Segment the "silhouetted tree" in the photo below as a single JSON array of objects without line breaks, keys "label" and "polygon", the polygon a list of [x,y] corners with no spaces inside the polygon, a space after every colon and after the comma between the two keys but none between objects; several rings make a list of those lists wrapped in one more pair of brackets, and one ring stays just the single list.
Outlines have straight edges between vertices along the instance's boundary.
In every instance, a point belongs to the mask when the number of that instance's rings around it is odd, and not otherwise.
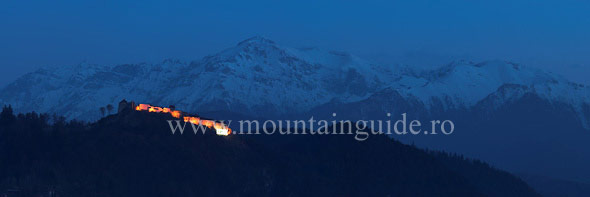
[{"label": "silhouetted tree", "polygon": [[106,107],[108,114],[110,115],[113,109],[113,106],[110,104],[109,103]]},{"label": "silhouetted tree", "polygon": [[105,111],[106,111],[105,107],[100,107],[100,110],[101,116],[105,116]]},{"label": "silhouetted tree", "polygon": [[2,112],[0,114],[0,122],[3,123],[13,122],[15,118],[12,107],[10,105],[8,106],[4,106]]}]

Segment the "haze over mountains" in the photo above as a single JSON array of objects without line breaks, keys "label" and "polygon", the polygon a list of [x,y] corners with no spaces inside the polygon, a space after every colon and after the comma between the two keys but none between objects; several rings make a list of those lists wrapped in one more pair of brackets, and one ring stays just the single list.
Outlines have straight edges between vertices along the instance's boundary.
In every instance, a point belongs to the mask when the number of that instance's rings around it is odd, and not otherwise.
[{"label": "haze over mountains", "polygon": [[398,136],[402,141],[415,143],[421,146],[452,151],[483,159],[508,170],[549,176],[579,181],[590,182],[590,174],[585,167],[589,165],[590,146],[586,142],[590,141],[590,88],[567,80],[551,73],[504,61],[492,61],[480,62],[458,61],[434,70],[419,70],[408,67],[391,67],[373,64],[347,53],[321,50],[316,48],[296,49],[282,46],[263,37],[253,37],[223,51],[192,62],[169,60],[154,64],[144,63],[106,66],[89,64],[40,69],[24,76],[0,90],[0,104],[11,104],[17,112],[35,111],[60,114],[72,119],[95,120],[101,117],[98,108],[107,104],[115,104],[123,99],[164,106],[173,105],[186,111],[197,113],[215,111],[233,112],[261,118],[325,116],[337,112],[340,118],[359,119],[386,119],[385,113],[390,112],[395,115],[407,112],[410,116],[421,119],[449,119],[455,121],[457,129],[453,135],[432,137],[416,136]]},{"label": "haze over mountains", "polygon": [[545,99],[571,104],[579,114],[584,125],[588,123],[582,108],[590,102],[588,87],[570,82],[556,75],[509,62],[493,61],[476,63],[463,61],[454,62],[435,70],[421,71],[406,67],[401,68],[376,65],[344,52],[326,51],[315,48],[295,49],[281,46],[263,37],[253,37],[221,52],[190,63],[169,59],[153,64],[146,63],[115,65],[97,65],[85,63],[75,65],[40,69],[21,77],[1,90],[0,102],[11,105],[19,112],[36,111],[62,114],[69,118],[92,120],[99,119],[98,107],[110,103],[118,103],[122,98],[161,105],[173,104],[184,109],[200,112],[215,110],[239,111],[245,114],[271,116],[306,111],[335,99],[345,103],[362,100],[383,89],[392,88],[400,93],[405,98],[416,98],[427,107],[437,107],[436,100],[444,100],[442,106],[446,108],[470,107],[505,84],[517,84],[529,87]]}]

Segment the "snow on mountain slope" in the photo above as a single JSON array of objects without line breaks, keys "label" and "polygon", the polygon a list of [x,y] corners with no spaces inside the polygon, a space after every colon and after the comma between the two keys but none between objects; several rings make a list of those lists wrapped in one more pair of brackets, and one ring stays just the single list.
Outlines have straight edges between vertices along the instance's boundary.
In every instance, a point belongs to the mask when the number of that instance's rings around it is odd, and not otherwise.
[{"label": "snow on mountain slope", "polygon": [[1,90],[0,102],[4,104],[10,104],[19,112],[27,112],[34,111],[60,114],[70,118],[74,118],[86,120],[92,120],[100,117],[99,107],[109,104],[116,106],[117,102],[124,98],[139,100],[158,94],[158,89],[164,89],[167,78],[175,77],[178,73],[173,71],[186,64],[175,60],[166,60],[158,64],[130,64],[111,66],[102,66],[84,63],[79,65],[47,68],[40,69],[21,77]]},{"label": "snow on mountain slope", "polygon": [[[585,127],[589,126],[590,121],[584,111],[584,106],[590,105],[590,88],[582,84],[573,83],[558,75],[504,61],[489,61],[478,63],[458,61],[438,69],[420,72],[409,70],[404,71],[400,78],[394,80],[390,85],[406,97],[418,98],[427,108],[442,104],[444,106],[436,106],[444,109],[453,108],[469,108],[485,98],[500,91],[500,96],[496,95],[496,106],[510,99],[514,100],[523,95],[525,91],[536,94],[549,101],[555,101],[570,104],[578,114]],[[514,85],[519,88],[501,88],[506,85]]]},{"label": "snow on mountain slope", "polygon": [[347,53],[321,50],[316,48],[297,49],[281,46],[263,37],[253,37],[239,43],[235,46],[197,61],[187,63],[176,60],[168,60],[154,64],[130,64],[106,66],[87,64],[41,69],[23,76],[0,91],[0,104],[12,104],[18,112],[36,111],[61,114],[69,118],[92,120],[100,117],[99,108],[107,104],[116,105],[122,98],[158,105],[173,105],[190,112],[221,111],[225,110],[261,117],[270,117],[302,112],[335,100],[341,103],[360,101],[385,88],[395,89],[405,98],[416,99],[428,107],[442,103],[442,108],[469,108],[506,84],[524,85],[544,98],[571,104],[584,119],[584,106],[590,106],[588,87],[570,82],[553,74],[503,61],[489,61],[476,64],[471,62],[461,61],[433,70],[419,72],[411,68],[395,69],[375,65]]},{"label": "snow on mountain slope", "polygon": [[449,98],[450,103],[444,103],[450,105],[468,107],[473,105],[490,94],[494,92],[504,84],[515,84],[529,86],[537,93],[549,100],[559,100],[579,106],[584,103],[588,103],[590,94],[589,88],[581,84],[575,84],[559,76],[554,74],[508,62],[500,61],[489,61],[478,63],[459,61],[435,70],[427,71],[417,74],[410,72],[403,74],[401,78],[395,80],[391,85],[401,92],[404,96],[413,96],[418,98],[426,104],[431,104],[432,98],[441,98],[445,97]]},{"label": "snow on mountain slope", "polygon": [[311,49],[300,50],[279,46],[272,41],[261,37],[253,37],[219,53],[188,64],[177,61],[168,60],[158,64],[142,64],[107,66],[84,64],[39,70],[22,77],[2,90],[0,101],[5,104],[12,104],[18,112],[35,111],[61,114],[68,117],[88,120],[97,119],[100,115],[98,108],[107,104],[115,104],[123,98],[160,105],[174,105],[187,111],[198,112],[220,110],[230,110],[253,115],[279,115],[287,113],[301,112],[336,98],[346,101],[353,101],[365,98],[382,86],[382,81],[386,79],[375,70],[375,66],[349,54]]}]

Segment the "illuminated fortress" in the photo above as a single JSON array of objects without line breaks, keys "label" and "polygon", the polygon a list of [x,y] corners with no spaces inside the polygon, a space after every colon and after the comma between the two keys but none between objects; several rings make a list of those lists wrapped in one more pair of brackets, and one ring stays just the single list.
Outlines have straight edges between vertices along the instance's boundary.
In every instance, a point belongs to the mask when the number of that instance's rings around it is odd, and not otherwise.
[{"label": "illuminated fortress", "polygon": [[182,117],[183,122],[188,122],[192,124],[198,125],[202,125],[215,130],[217,135],[227,136],[231,133],[231,129],[222,122],[208,119],[204,119],[200,117],[196,116],[190,116],[188,113],[177,110],[176,111],[174,106],[166,107],[160,107],[154,106],[147,104],[140,104],[136,105],[133,101],[129,102],[123,100],[119,103],[119,107],[118,111],[120,112],[127,109],[127,108],[136,110],[137,111],[145,111],[155,113],[169,113],[172,117],[180,119]]}]

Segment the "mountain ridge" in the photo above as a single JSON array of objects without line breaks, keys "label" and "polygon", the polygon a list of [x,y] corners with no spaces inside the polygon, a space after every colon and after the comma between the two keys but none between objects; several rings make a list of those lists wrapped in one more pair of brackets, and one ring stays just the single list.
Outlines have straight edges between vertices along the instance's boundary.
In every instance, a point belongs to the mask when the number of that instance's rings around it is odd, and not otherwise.
[{"label": "mountain ridge", "polygon": [[[256,36],[240,42],[233,47],[188,63],[172,59],[153,64],[144,63],[103,66],[88,63],[39,70],[26,74],[0,90],[0,103],[13,105],[18,112],[33,111],[56,113],[70,118],[93,120],[99,117],[99,103],[116,103],[123,98],[161,105],[174,105],[196,112],[227,110],[269,117],[285,115],[292,112],[301,113],[336,99],[344,103],[358,101],[387,88],[394,88],[405,98],[416,98],[427,107],[441,103],[444,109],[461,107],[466,108],[471,107],[506,84],[517,84],[531,87],[543,97],[572,104],[578,111],[579,119],[586,120],[587,115],[582,112],[583,105],[590,103],[589,87],[571,82],[554,74],[504,61],[488,61],[477,63],[466,61],[457,61],[434,70],[420,70],[409,68],[387,67],[373,64],[347,53],[321,50],[317,48],[299,49],[284,47],[265,37]],[[49,107],[55,103],[65,103],[66,107]],[[588,128],[590,120],[581,122]],[[433,103],[433,99],[444,101]]]}]

